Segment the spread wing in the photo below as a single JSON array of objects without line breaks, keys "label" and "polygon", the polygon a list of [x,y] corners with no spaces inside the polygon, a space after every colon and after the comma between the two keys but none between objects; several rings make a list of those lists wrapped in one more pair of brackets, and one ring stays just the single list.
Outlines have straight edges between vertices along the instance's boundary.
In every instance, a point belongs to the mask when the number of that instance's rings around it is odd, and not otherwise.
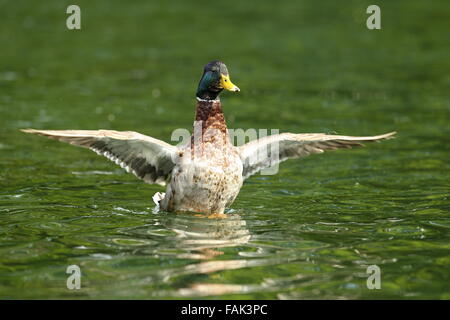
[{"label": "spread wing", "polygon": [[382,135],[362,137],[330,135],[320,133],[306,134],[301,134],[285,133],[269,136],[256,140],[250,142],[238,148],[241,159],[243,163],[243,177],[245,179],[263,169],[277,164],[291,158],[297,158],[306,156],[310,154],[321,153],[327,150],[334,150],[340,148],[349,148],[357,146],[362,146],[361,142],[372,142],[390,138],[397,132],[393,132]]},{"label": "spread wing", "polygon": [[164,185],[174,166],[172,155],[176,152],[176,147],[157,139],[134,132],[129,131],[123,132],[108,130],[46,130],[24,129],[23,132],[36,134],[72,144],[78,146],[88,148],[116,163],[129,172],[148,183],[155,183]]}]

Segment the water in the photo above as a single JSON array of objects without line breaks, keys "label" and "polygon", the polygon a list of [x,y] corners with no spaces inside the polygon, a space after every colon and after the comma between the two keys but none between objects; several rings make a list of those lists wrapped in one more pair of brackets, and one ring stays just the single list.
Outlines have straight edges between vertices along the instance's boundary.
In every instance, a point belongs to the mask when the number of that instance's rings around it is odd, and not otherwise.
[{"label": "water", "polygon": [[[129,7],[118,1],[78,1],[82,11],[82,31],[65,30],[65,4],[55,0],[41,5],[14,1],[0,1],[1,22],[0,83],[0,292],[2,298],[162,299],[175,298],[290,299],[405,299],[449,299],[450,235],[449,200],[449,81],[448,2],[404,1],[377,1],[382,10],[382,31],[370,31],[365,28],[366,5],[358,1],[336,2],[270,2],[223,4],[200,1],[195,5],[179,2],[139,1]],[[169,142],[172,129],[191,127],[195,103],[193,97],[204,63],[217,58],[227,63],[233,81],[243,90],[238,94],[223,94],[222,100],[230,128],[272,128],[287,132],[321,132],[358,135],[378,134],[398,130],[398,138],[360,149],[337,151],[283,163],[277,176],[254,176],[247,181],[226,219],[210,219],[194,214],[155,213],[150,196],[163,188],[145,184],[90,151],[18,132],[20,128],[134,130]],[[81,290],[66,289],[66,268],[74,264],[82,268]],[[369,290],[366,285],[368,265],[378,265],[381,270],[381,290]]]}]

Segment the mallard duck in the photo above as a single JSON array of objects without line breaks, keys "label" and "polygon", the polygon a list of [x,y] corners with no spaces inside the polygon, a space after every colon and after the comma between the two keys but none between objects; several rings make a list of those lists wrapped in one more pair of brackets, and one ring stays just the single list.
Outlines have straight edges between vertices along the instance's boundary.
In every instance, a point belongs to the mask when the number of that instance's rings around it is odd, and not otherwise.
[{"label": "mallard duck", "polygon": [[[230,142],[229,135],[219,96],[223,89],[234,92],[240,92],[239,88],[231,82],[226,65],[219,61],[212,61],[205,66],[196,94],[197,101],[193,135],[189,142],[179,146],[174,146],[154,138],[130,131],[123,132],[108,130],[45,130],[25,129],[21,131],[40,135],[90,149],[114,162],[146,183],[167,185],[165,193],[157,193],[153,198],[163,211],[185,211],[212,214],[223,214],[225,209],[235,201],[245,179],[263,169],[291,158],[298,158],[328,150],[361,146],[361,142],[370,142],[391,138],[395,132],[375,136],[357,137],[353,136],[331,135],[320,133],[305,134],[283,133],[264,137],[237,147]],[[271,156],[266,150],[271,150]]]}]

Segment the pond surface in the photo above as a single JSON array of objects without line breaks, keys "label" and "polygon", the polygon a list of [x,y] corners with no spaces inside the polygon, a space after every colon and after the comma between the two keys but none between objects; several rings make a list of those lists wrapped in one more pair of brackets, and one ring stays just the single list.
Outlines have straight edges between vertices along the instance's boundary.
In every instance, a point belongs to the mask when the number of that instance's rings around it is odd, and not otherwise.
[{"label": "pond surface", "polygon": [[[236,2],[233,6],[207,1],[196,2],[136,1],[130,6],[118,1],[76,1],[82,11],[82,30],[70,31],[65,28],[65,2],[48,0],[45,5],[1,0],[0,57],[0,298],[18,299],[113,299],[229,298],[240,299],[450,299],[450,189],[449,26],[450,2],[404,1],[377,1],[382,11],[382,29],[370,31],[365,26],[367,4],[358,1],[334,2],[259,1],[255,4]],[[241,88],[240,94],[224,93],[222,99],[229,128],[278,129],[282,132],[320,132],[367,136],[397,130],[398,138],[358,149],[336,151],[282,163],[278,175],[256,175],[247,180],[226,219],[210,219],[194,214],[155,212],[151,196],[164,188],[141,182],[107,160],[90,151],[20,132],[19,128],[58,129],[97,129],[134,130],[169,142],[173,129],[191,128],[195,103],[194,94],[204,65],[215,58],[227,63],[233,82]],[[82,273],[80,290],[67,290],[67,266],[78,265]],[[375,264],[381,269],[381,289],[368,290],[366,268]]]}]

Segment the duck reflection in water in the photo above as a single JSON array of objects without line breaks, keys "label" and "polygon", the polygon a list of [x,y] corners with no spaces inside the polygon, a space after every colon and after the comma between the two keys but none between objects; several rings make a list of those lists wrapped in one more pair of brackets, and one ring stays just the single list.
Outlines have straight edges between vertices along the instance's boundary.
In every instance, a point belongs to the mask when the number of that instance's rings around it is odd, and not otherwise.
[{"label": "duck reflection in water", "polygon": [[[185,251],[177,256],[180,258],[199,259],[209,259],[224,253],[217,248],[232,247],[248,243],[251,237],[250,233],[246,226],[246,222],[240,215],[236,214],[209,215],[180,213],[175,215],[171,214],[165,215],[163,224],[169,229],[175,232],[177,240],[177,247]],[[217,261],[219,264],[224,262]]]},{"label": "duck reflection in water", "polygon": [[[228,213],[219,217],[215,215],[206,216],[185,213],[173,214],[160,214],[158,221],[166,228],[176,233],[170,244],[170,250],[177,249],[176,257],[182,259],[191,259],[196,262],[179,267],[169,268],[159,272],[158,277],[164,282],[169,283],[176,279],[187,275],[210,274],[224,271],[268,266],[305,260],[304,257],[293,255],[273,255],[278,248],[276,246],[251,243],[252,237],[242,213]],[[217,283],[208,278],[203,281],[194,281],[174,290],[163,294],[178,297],[194,297],[229,294],[234,294],[248,292],[255,290],[270,291],[285,285],[273,279],[266,279],[260,283],[239,284],[235,283]],[[300,281],[304,275],[297,275],[290,279],[285,279],[282,281]],[[242,246],[242,250],[238,252],[231,252],[223,249]],[[155,277],[149,281],[154,282]]]}]

